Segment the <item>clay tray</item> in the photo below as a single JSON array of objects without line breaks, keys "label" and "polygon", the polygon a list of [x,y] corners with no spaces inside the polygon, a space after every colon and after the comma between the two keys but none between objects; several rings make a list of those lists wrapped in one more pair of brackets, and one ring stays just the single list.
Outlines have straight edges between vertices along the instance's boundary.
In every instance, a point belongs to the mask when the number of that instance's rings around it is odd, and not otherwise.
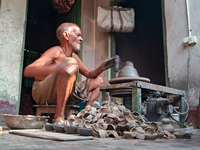
[{"label": "clay tray", "polygon": [[150,82],[150,79],[143,77],[117,77],[119,78],[114,78],[110,80],[109,81],[110,84],[122,83],[134,81],[139,81]]}]

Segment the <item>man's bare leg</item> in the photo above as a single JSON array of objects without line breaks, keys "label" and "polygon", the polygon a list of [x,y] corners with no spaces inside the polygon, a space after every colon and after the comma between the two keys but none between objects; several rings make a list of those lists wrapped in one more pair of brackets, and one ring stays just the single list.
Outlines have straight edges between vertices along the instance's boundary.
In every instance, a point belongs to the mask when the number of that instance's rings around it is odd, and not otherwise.
[{"label": "man's bare leg", "polygon": [[89,91],[93,91],[91,92],[91,96],[89,102],[88,101],[86,105],[91,105],[96,99],[97,101],[97,99],[99,96],[101,92],[100,93],[99,86],[103,86],[104,84],[104,82],[102,78],[101,77],[97,77],[97,78],[91,80],[91,85],[90,83]]},{"label": "man's bare leg", "polygon": [[61,73],[58,78],[56,87],[57,91],[57,100],[56,113],[54,119],[54,123],[58,121],[60,119],[64,120],[64,112],[66,104],[67,101],[70,94],[71,94],[74,83],[76,80],[76,76],[75,74],[70,77],[71,76],[67,73]]}]

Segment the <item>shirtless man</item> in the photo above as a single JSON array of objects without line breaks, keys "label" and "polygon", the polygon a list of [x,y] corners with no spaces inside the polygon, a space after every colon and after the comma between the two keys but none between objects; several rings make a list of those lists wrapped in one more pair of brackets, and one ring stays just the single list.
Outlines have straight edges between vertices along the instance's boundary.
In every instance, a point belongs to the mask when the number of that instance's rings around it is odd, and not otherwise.
[{"label": "shirtless man", "polygon": [[[35,77],[35,81],[33,85],[32,94],[33,98],[37,104],[43,104],[56,105],[56,111],[54,119],[54,123],[65,123],[64,116],[64,110],[66,104],[76,104],[83,100],[87,100],[87,105],[91,105],[98,97],[100,93],[99,86],[104,85],[103,79],[99,76],[102,72],[111,67],[115,66],[119,61],[119,57],[114,57],[109,59],[105,61],[96,69],[91,71],[84,65],[80,59],[74,52],[77,52],[80,48],[82,40],[82,36],[80,28],[76,24],[70,23],[62,23],[58,28],[56,33],[58,38],[60,42],[60,46],[56,46],[51,48],[44,52],[42,56],[24,69],[24,76],[31,77]],[[77,79],[78,71],[87,78],[85,81],[76,83]]]}]

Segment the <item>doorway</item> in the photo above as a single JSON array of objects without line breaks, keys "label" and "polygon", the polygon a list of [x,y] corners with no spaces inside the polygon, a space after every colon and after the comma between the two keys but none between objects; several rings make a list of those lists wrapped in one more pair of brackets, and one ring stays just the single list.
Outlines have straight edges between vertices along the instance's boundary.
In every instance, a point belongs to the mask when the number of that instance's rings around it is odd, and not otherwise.
[{"label": "doorway", "polygon": [[135,14],[135,27],[132,33],[114,33],[116,54],[120,56],[121,60],[120,69],[121,69],[126,61],[131,61],[138,72],[139,76],[149,78],[151,81],[151,83],[166,86],[165,77],[165,72],[164,45],[162,19],[162,6],[161,1],[153,0],[149,1],[143,0],[127,0],[118,4],[118,5],[124,7],[129,7],[134,8]]},{"label": "doorway", "polygon": [[[59,25],[64,22],[69,22],[76,23],[80,28],[81,26],[81,5],[82,1],[80,0],[76,0],[72,7],[71,7],[70,11],[65,14],[62,14],[58,13],[58,11],[53,8],[52,1],[50,0],[29,0],[28,7],[27,21],[26,28],[25,44],[24,55],[24,60],[23,69],[30,64],[40,57],[46,50],[54,46],[59,45],[59,41],[56,37],[56,30]],[[34,80],[34,78],[22,77],[22,85],[19,114],[24,115],[35,115],[35,108],[32,106],[37,103],[35,103],[32,97],[32,87]]]}]

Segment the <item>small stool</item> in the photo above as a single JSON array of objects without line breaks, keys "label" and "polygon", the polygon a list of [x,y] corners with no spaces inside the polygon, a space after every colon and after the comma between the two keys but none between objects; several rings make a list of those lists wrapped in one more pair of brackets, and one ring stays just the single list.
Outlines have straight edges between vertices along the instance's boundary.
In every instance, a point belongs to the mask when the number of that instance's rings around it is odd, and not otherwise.
[{"label": "small stool", "polygon": [[[32,106],[36,107],[36,115],[39,115],[40,116],[45,113],[51,118],[48,119],[48,123],[52,123],[53,115],[54,114],[56,113],[56,105],[34,105]],[[64,113],[66,114],[66,118],[71,115],[74,114],[74,115],[78,114],[78,111],[79,113],[81,107],[76,105],[66,105],[65,108]]]}]

